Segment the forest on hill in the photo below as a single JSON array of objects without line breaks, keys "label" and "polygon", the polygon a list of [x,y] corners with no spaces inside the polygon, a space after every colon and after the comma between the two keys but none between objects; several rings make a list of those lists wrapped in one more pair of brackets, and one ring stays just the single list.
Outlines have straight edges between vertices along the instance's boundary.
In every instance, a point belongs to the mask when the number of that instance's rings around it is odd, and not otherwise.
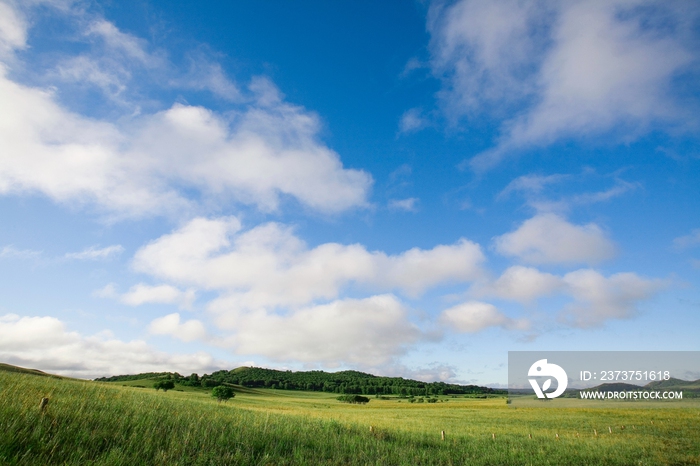
[{"label": "forest on hill", "polygon": [[178,384],[188,386],[209,388],[226,384],[233,384],[253,388],[267,388],[289,390],[317,391],[344,394],[373,395],[402,395],[406,396],[437,395],[458,395],[471,394],[475,395],[498,394],[505,394],[505,391],[474,385],[462,385],[439,382],[425,382],[397,377],[383,377],[352,370],[332,373],[321,371],[283,371],[252,367],[241,367],[230,371],[222,370],[201,376],[194,374],[183,376],[177,373],[149,373],[98,378],[97,381],[112,382],[154,378],[171,379]]}]

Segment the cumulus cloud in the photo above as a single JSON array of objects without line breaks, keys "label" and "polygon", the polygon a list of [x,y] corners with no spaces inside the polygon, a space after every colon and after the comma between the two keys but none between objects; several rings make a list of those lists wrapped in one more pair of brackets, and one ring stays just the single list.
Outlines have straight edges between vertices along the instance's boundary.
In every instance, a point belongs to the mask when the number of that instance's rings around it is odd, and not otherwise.
[{"label": "cumulus cloud", "polygon": [[122,253],[125,249],[120,245],[113,245],[103,248],[99,248],[96,246],[92,246],[85,249],[83,251],[71,253],[66,253],[64,257],[68,259],[83,260],[93,260],[106,259]]},{"label": "cumulus cloud", "polygon": [[232,364],[217,360],[205,352],[200,352],[189,354],[168,354],[155,349],[143,341],[137,340],[126,342],[114,338],[109,335],[84,336],[68,330],[63,322],[53,317],[33,317],[8,314],[0,317],[0,360],[6,363],[43,370],[62,375],[81,378],[93,378],[103,376],[144,372],[176,371],[185,374],[195,372],[202,373],[231,368]]},{"label": "cumulus cloud", "polygon": [[362,299],[341,299],[326,304],[306,307],[284,314],[275,314],[264,310],[242,311],[235,307],[230,307],[226,301],[215,301],[211,307],[219,326],[234,332],[229,342],[236,352],[243,354],[259,354],[278,361],[292,361],[315,362],[327,365],[345,364],[375,366],[389,362],[423,337],[422,331],[408,320],[407,311],[398,299],[392,295],[380,295]]},{"label": "cumulus cloud", "polygon": [[494,296],[505,299],[528,303],[541,297],[550,295],[562,290],[563,284],[560,277],[548,273],[544,273],[534,268],[519,266],[512,266],[507,269],[499,278],[492,282],[486,282],[476,285],[472,292],[477,295],[482,296]]},{"label": "cumulus cloud", "polygon": [[188,342],[205,338],[207,334],[206,330],[202,322],[195,319],[189,320],[185,322],[181,322],[179,313],[173,313],[160,318],[154,319],[150,324],[148,329],[151,334],[160,335],[170,335],[183,341]]},{"label": "cumulus cloud", "polygon": [[[137,306],[148,303],[176,304],[185,309],[190,308],[195,299],[196,292],[193,289],[182,291],[177,288],[170,285],[162,285],[152,286],[141,283],[133,286],[125,293],[119,297],[120,301],[131,306]],[[113,294],[104,297],[115,297]]]},{"label": "cumulus cloud", "polygon": [[321,212],[334,212],[365,205],[371,178],[365,172],[344,169],[338,156],[315,140],[318,124],[317,119],[300,108],[280,102],[271,107],[249,109],[241,115],[235,124],[204,108],[177,104],[165,111],[142,117],[135,128],[123,129],[109,123],[89,120],[67,111],[54,102],[49,93],[15,84],[3,74],[0,78],[0,95],[11,118],[0,120],[0,153],[8,156],[0,156],[0,194],[21,193],[41,193],[59,202],[91,202],[109,211],[132,215],[144,215],[191,208],[193,203],[181,188],[197,189],[205,196],[217,196],[255,205],[264,210],[276,210],[282,195],[288,195]]},{"label": "cumulus cloud", "polygon": [[498,327],[508,329],[514,329],[525,330],[529,328],[530,324],[526,319],[512,319],[501,312],[493,304],[476,301],[470,301],[450,308],[443,311],[440,316],[440,321],[445,325],[459,332],[470,333],[474,333],[479,332],[491,327]]},{"label": "cumulus cloud", "polygon": [[479,246],[464,239],[452,245],[440,245],[428,250],[416,248],[392,256],[378,251],[370,252],[360,244],[346,245],[326,242],[311,249],[287,227],[276,223],[263,224],[246,231],[240,231],[241,225],[237,219],[230,217],[215,219],[196,218],[181,228],[154,241],[137,251],[133,263],[135,270],[163,279],[204,289],[225,290],[230,303],[236,302],[238,307],[251,308],[273,306],[302,305],[317,299],[335,299],[344,287],[354,283],[373,289],[389,290],[398,289],[410,296],[418,296],[427,289],[445,282],[460,282],[473,280],[481,273],[480,265],[484,258]]},{"label": "cumulus cloud", "polygon": [[664,285],[659,280],[650,280],[642,278],[633,273],[620,273],[607,277],[593,270],[585,269],[568,273],[564,276],[563,280],[574,299],[573,303],[567,305],[562,316],[562,320],[570,325],[578,327],[588,327],[599,326],[607,320],[629,318],[635,315],[637,311],[637,305],[640,301],[648,299]]},{"label": "cumulus cloud", "polygon": [[[339,156],[317,139],[320,123],[317,116],[300,107],[285,102],[272,83],[262,78],[253,79],[250,86],[251,101],[240,110],[222,115],[200,106],[176,104],[165,110],[120,119],[115,122],[86,117],[64,107],[52,91],[27,86],[11,79],[9,65],[0,63],[0,99],[5,117],[0,120],[0,194],[42,194],[57,202],[93,205],[115,216],[137,216],[186,212],[199,207],[201,198],[253,205],[265,211],[275,211],[283,198],[292,198],[309,208],[326,213],[332,213],[366,205],[372,178],[363,171],[344,168]],[[145,55],[143,42],[121,32],[105,20],[93,23],[89,32],[100,37],[113,49],[136,61],[152,62],[152,55]],[[78,56],[64,71],[68,75],[88,76],[119,93],[124,81]],[[26,32],[26,26],[18,18],[3,17],[1,38],[6,47],[19,47],[25,37],[10,27]]]},{"label": "cumulus cloud", "polygon": [[534,264],[579,263],[595,264],[612,257],[616,251],[613,244],[606,236],[599,226],[593,223],[581,226],[571,224],[558,215],[550,213],[539,214],[523,223],[517,230],[495,238],[494,244],[497,251],[503,255],[516,257],[523,261]]},{"label": "cumulus cloud", "polygon": [[[470,160],[471,167],[478,170],[488,169],[517,148],[551,143],[561,138],[582,136],[617,131],[622,137],[633,138],[654,124],[681,124],[689,113],[672,97],[673,80],[698,58],[697,50],[688,39],[700,9],[691,2],[649,2],[621,0],[604,2],[527,2],[462,0],[448,6],[441,2],[434,4],[429,15],[428,27],[431,34],[432,65],[434,73],[446,82],[442,95],[447,109],[453,116],[487,114],[503,121],[500,140],[495,148]],[[510,120],[507,115],[514,113],[518,115]]]},{"label": "cumulus cloud", "polygon": [[[497,280],[480,282],[469,291],[473,296],[488,297],[517,301],[523,303],[529,303],[543,297],[558,295],[570,300],[559,313],[559,320],[568,325],[581,328],[599,326],[611,319],[623,319],[633,317],[636,313],[640,303],[650,298],[665,285],[663,281],[643,278],[634,273],[621,273],[605,276],[599,272],[591,269],[580,269],[561,276],[542,272],[537,269],[519,266],[509,267]],[[481,314],[475,314],[496,321],[501,318],[489,305],[481,308]]]}]

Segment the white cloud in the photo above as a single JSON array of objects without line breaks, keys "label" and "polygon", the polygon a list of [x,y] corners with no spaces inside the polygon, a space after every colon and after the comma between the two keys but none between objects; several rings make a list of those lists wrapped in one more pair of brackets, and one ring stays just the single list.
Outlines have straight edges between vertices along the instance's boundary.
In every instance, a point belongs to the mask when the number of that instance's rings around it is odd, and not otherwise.
[{"label": "white cloud", "polygon": [[[519,266],[509,267],[496,281],[488,281],[477,284],[469,291],[472,295],[482,297],[492,297],[527,303],[546,296],[559,295],[569,299],[559,314],[559,319],[565,324],[576,327],[584,327],[598,326],[611,319],[623,319],[632,317],[636,314],[639,303],[650,298],[665,285],[663,281],[643,278],[633,273],[618,273],[607,277],[592,269],[581,269],[559,276],[541,272],[536,269]],[[501,318],[489,306],[477,307],[482,313],[477,315],[497,321]]]},{"label": "white cloud", "polygon": [[674,248],[680,250],[700,245],[700,229],[695,229],[688,235],[682,236],[674,239],[673,242]]},{"label": "white cloud", "polygon": [[91,260],[106,259],[112,256],[119,255],[125,250],[121,245],[112,245],[104,248],[100,248],[93,246],[87,248],[82,251],[73,253],[66,253],[64,257],[68,259],[85,260]]},{"label": "white cloud", "polygon": [[465,303],[455,306],[443,311],[440,316],[440,321],[445,325],[459,332],[472,333],[479,332],[491,327],[498,327],[508,329],[513,329],[526,330],[530,325],[528,321],[524,319],[515,320],[508,317],[497,309],[494,305],[488,303],[476,301],[470,301]]},{"label": "white cloud", "polygon": [[555,214],[547,213],[538,215],[526,221],[516,230],[496,238],[494,243],[497,251],[505,256],[514,256],[526,262],[535,264],[574,263],[584,263],[593,264],[598,263],[613,256],[615,252],[615,247],[598,226],[592,223],[587,225],[581,226],[574,225]]},{"label": "white cloud", "polygon": [[95,86],[112,99],[118,99],[121,94],[127,89],[126,81],[128,77],[128,73],[123,69],[108,69],[102,64],[97,61],[85,56],[77,56],[68,58],[59,63],[56,68],[55,73],[61,80],[71,82],[78,82],[83,85],[88,84]]},{"label": "white cloud", "polygon": [[197,218],[171,234],[165,235],[142,248],[135,255],[133,265],[136,271],[147,273],[159,278],[204,289],[225,290],[228,304],[246,308],[277,306],[302,305],[317,299],[336,299],[343,288],[353,283],[372,289],[387,290],[399,289],[410,296],[417,296],[427,289],[442,283],[471,281],[481,274],[480,265],[484,258],[479,246],[463,239],[452,245],[440,245],[428,250],[415,248],[396,255],[368,251],[360,244],[346,245],[327,242],[310,249],[290,229],[275,223],[269,223],[241,232],[240,222],[234,218],[209,219]]},{"label": "white cloud", "polygon": [[410,212],[415,212],[417,209],[416,205],[420,199],[412,197],[410,198],[389,200],[388,207],[393,210],[400,210]]},{"label": "white cloud", "polygon": [[108,123],[92,121],[66,111],[56,104],[50,94],[13,83],[3,75],[0,79],[0,98],[5,104],[4,118],[0,118],[0,154],[9,154],[0,158],[0,194],[39,192],[59,202],[93,202],[105,210],[130,215],[141,215],[186,210],[194,204],[179,187],[197,189],[203,194],[255,205],[264,210],[276,210],[282,195],[289,195],[311,208],[324,212],[334,212],[365,205],[371,178],[365,172],[344,169],[336,154],[315,141],[318,124],[316,118],[299,108],[279,102],[273,107],[262,108],[252,107],[239,116],[235,125],[207,109],[177,104],[168,110],[140,118],[137,126],[126,131]]},{"label": "white cloud", "polygon": [[513,180],[499,193],[498,198],[500,199],[508,197],[512,192],[522,192],[528,194],[539,194],[547,185],[559,183],[571,177],[570,175],[558,174],[555,174],[546,176],[536,175],[523,175]]},{"label": "white cloud", "polygon": [[147,45],[146,41],[121,31],[112,23],[101,18],[92,22],[87,28],[85,32],[89,35],[94,35],[101,38],[109,48],[122,53],[132,60],[136,60],[147,66],[153,66],[156,59],[146,51]]},{"label": "white cloud", "polygon": [[62,375],[84,378],[144,372],[176,371],[186,375],[193,372],[203,373],[221,369],[228,369],[236,365],[215,360],[211,355],[204,352],[189,354],[168,354],[158,351],[143,341],[136,340],[127,342],[121,341],[108,336],[85,336],[67,330],[64,323],[53,317],[22,317],[12,314],[0,317],[0,360],[6,363],[43,370]]},{"label": "white cloud", "polygon": [[229,307],[223,302],[215,302],[211,310],[215,315],[218,326],[235,332],[230,342],[237,353],[244,354],[259,354],[275,360],[288,361],[318,362],[327,366],[336,366],[344,363],[355,365],[381,365],[404,353],[406,349],[423,338],[421,331],[407,319],[407,312],[397,298],[391,295],[380,295],[362,299],[341,299],[327,304],[303,308],[281,315],[262,310],[242,312],[237,307]]},{"label": "white cloud", "polygon": [[[84,117],[61,106],[53,92],[27,86],[11,80],[9,65],[0,63],[0,100],[4,104],[0,119],[0,194],[42,194],[57,202],[93,205],[114,216],[138,216],[158,214],[184,215],[213,201],[251,204],[265,211],[275,211],[283,198],[292,198],[309,208],[326,213],[333,213],[366,205],[373,178],[363,171],[344,168],[338,155],[318,140],[320,123],[316,115],[286,102],[271,82],[262,78],[254,79],[250,86],[252,101],[241,110],[222,115],[202,107],[178,104],[159,112],[121,118],[117,123]],[[89,29],[90,33],[101,37],[108,46],[106,53],[120,53],[114,69],[108,69],[92,57],[71,57],[58,69],[66,76],[90,80],[117,96],[128,80],[121,75],[124,63],[155,61],[154,56],[146,53],[143,41],[123,33],[106,21],[95,21]],[[26,32],[26,26],[8,16],[1,24],[6,44],[17,48],[23,40],[8,24]],[[220,75],[216,80],[220,92],[232,92]]]},{"label": "white cloud", "polygon": [[92,296],[103,298],[118,298],[117,286],[113,283],[109,283],[102,288],[97,290],[93,291]]},{"label": "white cloud", "polygon": [[633,317],[637,310],[637,304],[641,301],[648,299],[664,285],[658,280],[650,280],[642,278],[633,273],[618,273],[606,278],[597,271],[585,269],[567,273],[563,279],[575,301],[567,306],[561,318],[570,325],[578,327],[589,327],[602,325],[608,319],[621,319]]},{"label": "white cloud", "polygon": [[[127,292],[120,296],[120,301],[131,306],[137,306],[148,303],[176,304],[185,309],[190,308],[195,299],[195,290],[190,290],[182,291],[170,285],[164,285],[150,286],[141,283],[133,286]],[[107,297],[115,297],[113,296],[104,296]]]},{"label": "white cloud", "polygon": [[605,202],[641,187],[639,182],[629,182],[615,177],[613,186],[604,190],[574,194],[553,199],[544,193],[549,186],[568,182],[567,188],[572,189],[577,184],[587,187],[591,186],[590,177],[596,175],[595,171],[588,169],[584,169],[583,173],[577,177],[569,174],[555,174],[546,176],[529,174],[518,177],[510,182],[497,196],[497,200],[502,200],[509,197],[513,193],[519,193],[523,195],[528,205],[540,213],[551,212],[563,212],[569,210],[574,205],[587,205],[601,202]]},{"label": "white cloud", "polygon": [[489,2],[460,1],[448,6],[442,3],[434,3],[429,13],[428,28],[431,34],[432,67],[437,76],[446,76],[447,89],[443,97],[450,112],[458,114],[480,111],[486,103],[498,106],[501,101],[519,100],[533,92],[532,73],[530,69],[537,60],[537,50],[540,45],[530,31],[538,25],[535,16],[535,11],[545,12],[550,9],[545,4],[530,2],[493,1]]},{"label": "white cloud", "polygon": [[6,2],[0,2],[0,59],[7,58],[14,50],[26,47],[27,33],[27,26],[26,21],[22,14]]},{"label": "white cloud", "polygon": [[0,250],[0,259],[5,258],[33,259],[41,256],[42,252],[34,250],[22,250],[18,249],[11,245],[2,247]]},{"label": "white cloud", "polygon": [[[593,1],[550,2],[532,1],[527,2],[463,0],[447,7],[439,2],[431,8],[428,25],[431,35],[432,65],[435,74],[445,80],[445,89],[442,94],[447,110],[456,116],[487,113],[502,120],[501,137],[496,148],[472,159],[469,164],[476,170],[487,169],[518,148],[551,143],[561,138],[576,137],[612,132],[632,140],[654,124],[682,124],[691,114],[672,97],[673,80],[698,58],[698,51],[685,40],[700,11],[693,2]],[[519,115],[512,119],[506,119],[513,113]]]},{"label": "white cloud", "polygon": [[399,127],[400,132],[404,133],[408,133],[418,131],[426,127],[428,123],[426,119],[422,116],[420,108],[414,108],[404,112],[400,120]]},{"label": "white cloud", "polygon": [[642,185],[638,183],[633,183],[618,179],[616,179],[613,187],[602,191],[580,194],[573,197],[571,202],[578,204],[590,204],[600,202],[605,202],[616,197],[638,188]]},{"label": "white cloud", "polygon": [[188,342],[205,338],[207,334],[205,327],[201,321],[194,319],[181,323],[179,313],[173,313],[160,318],[154,319],[150,324],[148,329],[151,334],[160,335],[170,335],[183,341]]},{"label": "white cloud", "polygon": [[563,285],[561,278],[551,274],[541,272],[537,269],[520,266],[512,266],[507,269],[498,279],[493,282],[482,283],[475,287],[472,291],[476,296],[494,296],[505,299],[528,303],[538,298],[556,293],[562,291]]}]

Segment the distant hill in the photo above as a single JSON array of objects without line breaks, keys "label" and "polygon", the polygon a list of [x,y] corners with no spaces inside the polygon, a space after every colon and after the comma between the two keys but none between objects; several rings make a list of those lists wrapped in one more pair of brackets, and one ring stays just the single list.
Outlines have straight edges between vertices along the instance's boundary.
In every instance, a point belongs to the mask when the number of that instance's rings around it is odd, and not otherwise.
[{"label": "distant hill", "polygon": [[605,383],[586,390],[589,391],[599,391],[603,392],[616,391],[621,391],[640,390],[642,387],[638,385],[631,384],[619,382],[617,383]]},{"label": "distant hill", "polygon": [[652,389],[676,389],[685,390],[700,391],[700,379],[693,381],[687,381],[674,378],[670,378],[672,379],[651,382],[646,385],[645,384],[645,388]]},{"label": "distant hill", "polygon": [[26,368],[3,363],[0,363],[0,371],[15,372],[34,375],[48,377],[63,378],[63,377],[51,374],[49,374],[39,370]]},{"label": "distant hill", "polygon": [[225,384],[230,384],[253,388],[268,388],[286,390],[318,391],[345,394],[378,395],[402,395],[411,396],[466,394],[480,395],[497,394],[506,394],[506,391],[473,385],[448,384],[443,382],[424,382],[396,377],[383,377],[352,370],[332,373],[323,371],[283,371],[252,367],[240,367],[229,371],[218,371],[199,377],[196,373],[186,377],[176,373],[151,373],[105,377],[94,380],[106,382],[116,382],[152,378],[171,378],[177,383],[187,386],[199,386],[207,388]]}]

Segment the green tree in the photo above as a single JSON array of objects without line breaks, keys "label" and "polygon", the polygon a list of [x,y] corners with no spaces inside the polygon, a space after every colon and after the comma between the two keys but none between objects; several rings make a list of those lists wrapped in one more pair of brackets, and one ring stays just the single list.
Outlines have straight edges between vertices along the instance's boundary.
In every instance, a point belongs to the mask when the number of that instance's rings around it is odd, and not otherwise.
[{"label": "green tree", "polygon": [[158,380],[154,385],[154,387],[157,391],[161,389],[165,392],[170,389],[174,389],[175,386],[173,381],[171,380]]},{"label": "green tree", "polygon": [[235,397],[235,393],[231,387],[220,385],[212,389],[212,397],[218,401],[216,402],[226,401],[234,397]]}]

